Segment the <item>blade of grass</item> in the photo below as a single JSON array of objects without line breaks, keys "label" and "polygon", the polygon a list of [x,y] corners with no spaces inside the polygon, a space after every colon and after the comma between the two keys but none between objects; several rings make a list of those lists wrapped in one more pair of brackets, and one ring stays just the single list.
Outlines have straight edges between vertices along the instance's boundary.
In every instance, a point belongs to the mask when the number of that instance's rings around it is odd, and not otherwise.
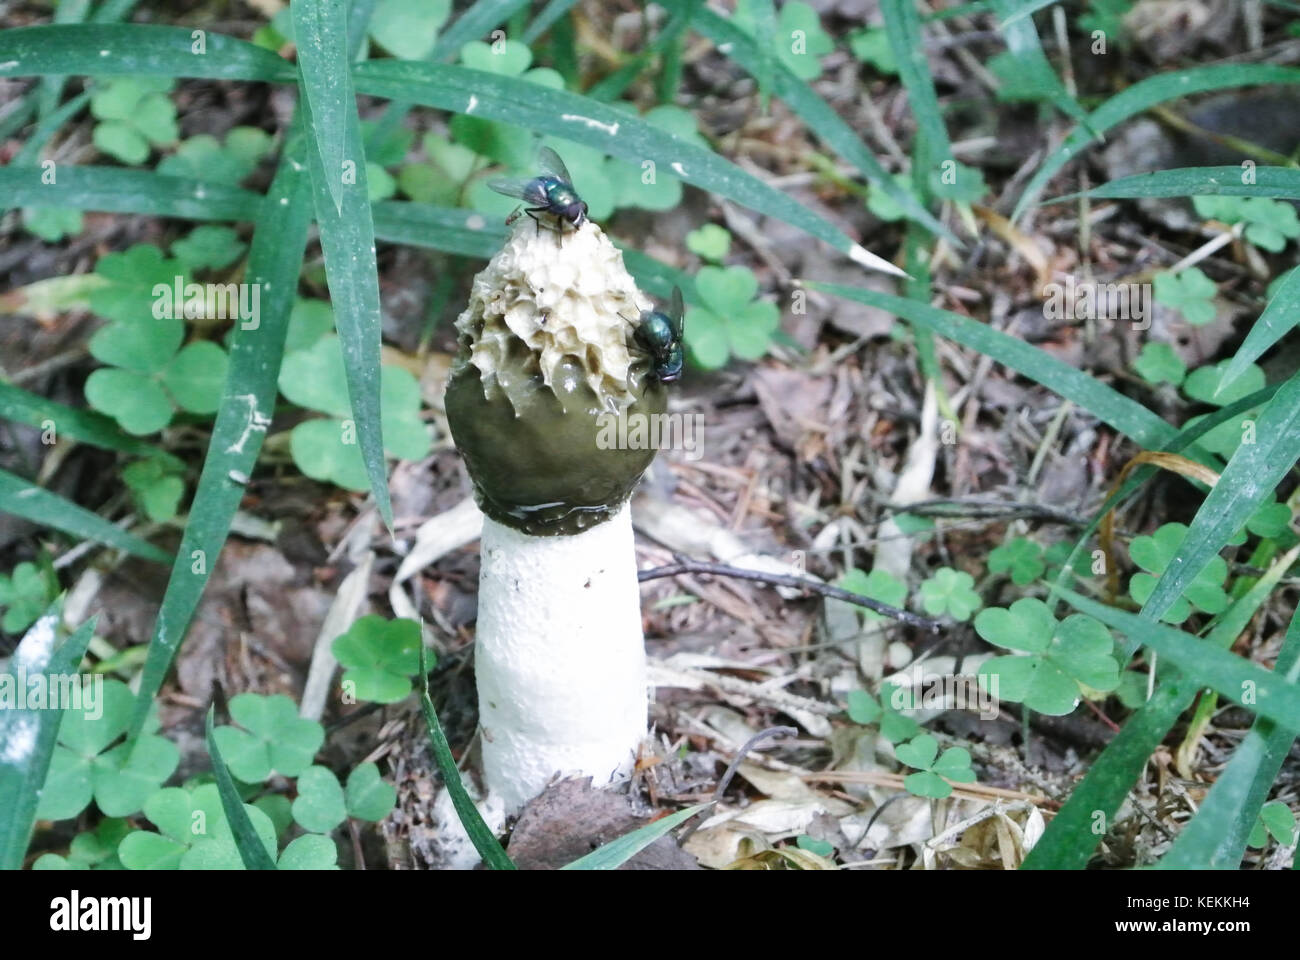
[{"label": "blade of grass", "polygon": [[652,822],[599,847],[590,853],[560,868],[564,870],[615,870],[656,840],[711,805],[711,802],[698,804]]},{"label": "blade of grass", "polygon": [[1171,442],[1177,435],[1176,429],[1143,406],[1036,347],[972,319],[913,300],[852,286],[806,281],[806,287],[889,311],[923,328],[987,355],[1068,399],[1145,447],[1152,448]]},{"label": "blade of grass", "polygon": [[229,771],[224,762],[214,735],[214,717],[215,707],[210,707],[205,717],[205,737],[223,809],[241,859],[247,870],[277,870],[275,862],[253,826]]},{"label": "blade of grass", "polygon": [[[1300,69],[1266,64],[1230,64],[1161,73],[1139,81],[1108,100],[1090,114],[1088,119],[1092,131],[1102,134],[1119,123],[1158,104],[1199,93],[1256,85],[1287,84],[1300,83]],[[1047,183],[1093,139],[1089,129],[1076,127],[1048,157],[1026,186],[1011,217],[1013,221],[1018,221],[1027,208],[1036,202]]]},{"label": "blade of grass", "polygon": [[[37,100],[41,87],[36,87],[25,93],[0,125],[0,140],[6,139],[27,122],[27,118],[36,110]],[[111,23],[125,18],[138,0],[107,0],[93,15],[92,20],[101,23]],[[49,122],[55,114],[47,114],[41,122],[42,125]],[[14,164],[19,161],[15,157]],[[56,112],[61,113],[63,108]]]},{"label": "blade of grass", "polygon": [[257,218],[262,199],[257,193],[237,187],[184,178],[162,176],[152,172],[99,166],[59,165],[55,184],[41,183],[42,169],[38,166],[12,166],[0,169],[0,191],[6,204],[12,206],[59,206],[82,210],[151,215],[203,221],[248,221]]},{"label": "blade of grass", "polygon": [[168,564],[173,557],[162,550],[65,498],[50,492],[8,471],[0,470],[0,513],[7,513],[65,533],[80,540],[94,540],[152,562]]},{"label": "blade of grass", "polygon": [[1220,381],[1220,389],[1240,377],[1252,363],[1278,342],[1300,322],[1300,269],[1292,269],[1286,273],[1260,316],[1253,325],[1239,348],[1229,362]]},{"label": "blade of grass", "polygon": [[[930,232],[942,236],[960,250],[965,245],[930,213],[911,192],[900,186],[855,132],[825,100],[777,59],[774,68],[774,91],[822,142],[858,169],[873,187],[881,190],[900,207],[908,218],[923,225]],[[759,54],[754,40],[724,17],[699,3],[691,16],[691,25],[729,58],[752,75],[757,71]],[[664,0],[663,6],[675,12],[687,8],[687,0]]]},{"label": "blade of grass", "polygon": [[[0,870],[20,870],[33,830],[37,803],[45,781],[64,710],[11,707],[0,711]],[[61,598],[28,630],[10,659],[8,669],[11,674],[69,676],[76,673],[95,628],[95,620],[88,621],[56,646],[56,638],[62,607]]]},{"label": "blade of grass", "polygon": [[528,0],[478,0],[474,4],[444,30],[437,41],[429,59],[435,61],[445,61],[455,59],[464,44],[474,40],[485,39],[492,30],[507,20],[517,11],[527,5]]},{"label": "blade of grass", "polygon": [[[1161,671],[1161,685],[1147,703],[1128,721],[1118,737],[1102,752],[1024,864],[1027,869],[1083,869],[1152,752],[1158,747],[1181,714],[1192,704],[1198,689],[1174,669]],[[1181,430],[1177,438],[1163,449],[1177,453],[1213,428],[1267,401],[1278,389],[1275,384],[1218,411],[1192,427]],[[1156,472],[1154,467],[1142,467],[1134,471],[1122,489],[1114,493],[1103,503],[1077,542],[1050,593],[1059,598],[1074,561],[1107,512],[1132,493]]]},{"label": "blade of grass", "polygon": [[928,62],[919,14],[914,0],[881,0],[880,7],[885,23],[885,30],[898,68],[899,76],[908,94],[908,102],[918,127],[918,144],[912,149],[914,161],[926,178],[939,170],[939,165],[952,156],[950,143]]},{"label": "blade of grass", "polygon": [[1300,199],[1300,170],[1268,165],[1257,165],[1250,172],[1253,182],[1242,182],[1247,170],[1239,166],[1192,167],[1155,171],[1118,178],[1088,190],[1065,195],[1042,201],[1043,205],[1075,200],[1084,197],[1095,199],[1166,198],[1216,195]]},{"label": "blade of grass", "polygon": [[1088,128],[1087,111],[1070,95],[1047,59],[1031,14],[1043,4],[1034,0],[995,0],[994,7],[1001,21],[999,27],[1011,55],[1016,61],[1025,82],[1047,92],[1048,100],[1061,112]]},{"label": "blade of grass", "polygon": [[42,429],[48,425],[58,434],[105,449],[146,457],[159,451],[156,446],[122,431],[112,419],[93,411],[70,407],[0,381],[0,418]]},{"label": "blade of grass", "polygon": [[[379,514],[390,531],[393,524],[383,443],[380,403],[381,312],[374,232],[365,167],[365,155],[354,101],[346,115],[345,157],[354,165],[355,178],[344,185],[341,209],[334,209],[331,182],[342,179],[342,171],[326,172],[318,151],[308,150],[316,214],[328,286],[342,348],[346,383],[359,447]],[[314,123],[309,102],[300,104],[308,127]]]},{"label": "blade of grass", "polygon": [[1066,589],[1061,593],[1073,607],[1149,647],[1178,668],[1191,682],[1212,689],[1241,706],[1282,725],[1300,728],[1300,687],[1269,671],[1206,640],[1164,624],[1098,602]]},{"label": "blade of grass", "polygon": [[[680,46],[681,39],[690,23],[692,7],[698,5],[701,0],[684,0],[673,10],[670,2],[671,18],[667,24],[644,49],[629,58],[619,67],[586,89],[585,95],[596,100],[607,103],[617,100],[642,73],[656,56],[662,56],[665,69],[671,69],[672,52]],[[661,97],[661,102],[673,102]],[[660,82],[669,82],[661,77]]]},{"label": "blade of grass", "polygon": [[98,23],[108,23],[125,20],[138,4],[139,0],[104,0],[103,4],[98,8],[92,16],[92,21]]},{"label": "blade of grass", "polygon": [[442,729],[429,693],[427,657],[425,647],[420,643],[421,704],[435,760],[462,825],[484,863],[492,870],[515,870],[516,866],[483,820],[463,784],[449,745]]},{"label": "blade of grass", "polygon": [[1091,768],[1050,823],[1042,837],[1026,857],[1022,865],[1025,870],[1077,870],[1085,868],[1093,852],[1111,826],[1128,792],[1178,717],[1191,703],[1197,692],[1197,685],[1168,670],[1151,698],[1135,713],[1092,764]]},{"label": "blade of grass", "polygon": [[656,163],[660,175],[673,175],[686,182],[793,225],[822,240],[865,267],[900,276],[902,271],[858,245],[832,224],[768,184],[707,149],[683,141],[668,132],[626,112],[579,95],[549,88],[523,80],[466,68],[400,61],[370,61],[356,67],[354,79],[357,92],[458,112],[533,128],[540,117],[548,117],[548,133],[593,147],[638,165],[648,158]]},{"label": "blade of grass", "polygon": [[773,80],[775,55],[773,48],[776,41],[777,19],[772,0],[750,0],[748,7],[752,17],[754,41],[757,55],[755,78],[758,86],[761,111],[765,114],[768,110]]},{"label": "blade of grass", "polygon": [[[1081,531],[1074,547],[1062,566],[1061,571],[1049,592],[1054,597],[1070,576],[1075,560],[1096,531],[1105,515],[1130,497],[1148,480],[1157,474],[1158,468],[1154,466],[1140,466],[1131,473],[1120,490],[1113,492],[1100,506],[1086,527]],[[1276,384],[1254,393],[1207,416],[1196,424],[1182,428],[1174,440],[1161,448],[1164,452],[1178,453],[1186,449],[1211,430],[1269,401],[1274,395],[1280,385]]]},{"label": "blade of grass", "polygon": [[[46,76],[40,81],[38,96],[38,116],[44,118],[49,116],[57,107],[67,77],[61,76]],[[90,0],[58,0],[54,13],[53,22],[59,24],[81,23],[86,19],[90,6]]]},{"label": "blade of grass", "polygon": [[999,29],[1002,30],[1022,19],[1030,17],[1038,11],[1059,2],[1059,0],[1024,0],[1019,6],[1008,11],[1003,9],[1003,4],[994,0],[993,8],[1001,19],[999,23]]},{"label": "blade of grass", "polygon": [[291,10],[300,76],[300,90],[310,106],[313,138],[324,169],[331,175],[324,180],[337,213],[342,213],[344,141],[348,112],[355,110],[355,101],[350,91],[347,49],[347,27],[348,3],[344,0],[291,0]]},{"label": "blade of grass", "polygon": [[[1300,728],[1288,727],[1262,717],[1257,720],[1203,800],[1195,817],[1180,833],[1171,848],[1156,866],[1161,869],[1235,869],[1240,865],[1249,834]],[[1300,680],[1300,613],[1299,609],[1292,619],[1273,671],[1293,684]]]},{"label": "blade of grass", "polygon": [[1300,377],[1299,373],[1284,383],[1260,415],[1255,430],[1255,442],[1241,444],[1230,459],[1219,480],[1202,502],[1175,557],[1161,574],[1142,609],[1143,616],[1158,619],[1183,593],[1212,557],[1216,555],[1287,474],[1300,455]]},{"label": "blade of grass", "polygon": [[[384,241],[439,250],[448,253],[487,260],[496,253],[507,236],[507,228],[496,222],[489,222],[480,214],[465,210],[404,201],[385,201],[374,204],[374,225],[376,238]],[[660,298],[668,299],[674,286],[680,287],[687,302],[699,302],[692,277],[641,252],[618,244],[622,250],[626,266],[641,288]]]},{"label": "blade of grass", "polygon": [[55,133],[90,101],[91,93],[87,91],[73,97],[57,109],[52,111],[40,121],[26,141],[13,158],[11,165],[32,165],[38,162],[40,152]]},{"label": "blade of grass", "polygon": [[295,67],[272,52],[245,41],[210,31],[203,32],[203,53],[197,52],[191,28],[133,24],[90,23],[31,26],[0,31],[0,77],[43,75],[90,75],[94,76],[143,75],[274,82],[295,82],[297,74]]},{"label": "blade of grass", "polygon": [[171,571],[142,672],[132,726],[133,737],[142,728],[154,696],[159,691],[215,565],[245,491],[239,479],[250,476],[272,415],[289,314],[294,301],[312,212],[310,181],[305,169],[307,145],[300,118],[296,119],[254,231],[244,281],[261,286],[260,313],[255,329],[236,324],[226,383],[179,551]]},{"label": "blade of grass", "polygon": [[466,209],[441,207],[429,204],[403,201],[381,201],[373,205],[374,230],[376,238],[384,241],[428,248],[472,258],[489,259],[499,250],[507,235],[507,229],[498,222],[487,220],[483,215]]},{"label": "blade of grass", "polygon": [[[635,164],[650,158],[682,180],[805,230],[869,269],[900,276],[903,272],[858,244],[832,224],[783,193],[708,150],[679,140],[669,133],[625,112],[576,94],[554,90],[521,79],[445,65],[385,60],[360,63],[354,71],[354,89],[359,93],[485,117],[532,129],[539,117],[559,117],[560,123],[548,133],[598,148]],[[45,73],[136,73],[292,82],[296,72],[267,51],[231,38],[222,38],[225,56],[220,72],[197,62],[215,59],[188,55],[189,31],[181,28],[91,25],[33,27],[0,32],[0,76],[41,75]],[[97,59],[91,52],[94,40],[130,40],[134,49],[130,57]],[[142,35],[120,33],[100,36],[95,31],[146,30]]]},{"label": "blade of grass", "polygon": [[547,4],[528,26],[523,34],[522,41],[525,45],[531,46],[555,23],[567,14],[577,0],[550,0]]}]

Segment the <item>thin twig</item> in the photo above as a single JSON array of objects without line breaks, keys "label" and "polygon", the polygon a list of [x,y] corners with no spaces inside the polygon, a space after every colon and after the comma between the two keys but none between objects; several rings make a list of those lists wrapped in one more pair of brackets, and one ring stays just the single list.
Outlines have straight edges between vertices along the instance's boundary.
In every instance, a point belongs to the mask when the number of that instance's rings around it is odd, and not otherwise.
[{"label": "thin twig", "polygon": [[638,572],[638,580],[642,582],[653,579],[691,573],[725,576],[807,591],[870,609],[881,615],[937,634],[945,624],[941,621],[911,613],[880,602],[871,598],[811,579],[736,567],[725,564],[679,558],[677,562]]},{"label": "thin twig", "polygon": [[[736,753],[723,776],[719,781],[709,802],[714,805],[720,802],[746,755],[762,740],[776,735],[797,736],[799,729],[789,726],[773,726],[760,731],[747,740]],[[679,845],[683,844],[699,827],[702,820],[697,816],[681,834],[678,841]]]}]

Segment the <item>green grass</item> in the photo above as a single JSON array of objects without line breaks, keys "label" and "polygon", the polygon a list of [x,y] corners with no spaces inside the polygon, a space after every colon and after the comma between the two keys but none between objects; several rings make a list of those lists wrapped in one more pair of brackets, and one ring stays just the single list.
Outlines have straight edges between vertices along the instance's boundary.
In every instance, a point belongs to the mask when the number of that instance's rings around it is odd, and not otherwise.
[{"label": "green grass", "polygon": [[[688,142],[611,102],[656,65],[660,100],[671,102],[681,75],[681,43],[691,34],[706,39],[757,81],[761,96],[782,102],[868,185],[894,201],[907,219],[906,260],[912,277],[904,298],[852,285],[807,284],[825,293],[888,311],[913,326],[922,372],[937,384],[942,373],[933,338],[948,339],[1042,385],[1146,450],[1178,451],[1222,473],[1218,483],[1201,497],[1184,542],[1137,614],[1083,594],[1064,571],[1047,597],[1094,617],[1126,638],[1117,653],[1146,647],[1160,656],[1155,689],[1091,766],[1024,865],[1028,868],[1085,868],[1150,757],[1201,690],[1212,690],[1256,714],[1255,725],[1163,863],[1167,867],[1234,867],[1300,724],[1300,617],[1293,621],[1274,671],[1229,651],[1250,616],[1274,599],[1280,568],[1254,583],[1239,579],[1237,601],[1199,635],[1158,622],[1300,460],[1300,375],[1272,384],[1190,428],[1179,429],[1131,395],[979,320],[931,305],[929,257],[938,241],[960,248],[928,183],[953,154],[947,122],[925,50],[926,24],[936,17],[990,15],[1015,65],[1053,108],[1075,124],[1063,143],[1029,176],[1012,217],[1019,220],[1073,160],[1110,130],[1151,108],[1198,93],[1300,82],[1300,69],[1266,64],[1224,64],[1173,71],[1143,79],[1087,111],[1068,93],[1043,49],[1033,15],[1049,4],[1033,0],[994,0],[922,17],[910,0],[882,0],[885,27],[915,124],[910,191],[898,182],[849,122],[774,52],[778,9],[765,0],[751,4],[752,32],[694,0],[664,0],[671,18],[656,40],[585,94],[453,64],[463,46],[510,20],[525,23],[523,0],[478,0],[443,30],[425,61],[355,60],[373,3],[291,3],[297,63],[240,39],[206,32],[206,53],[196,56],[190,28],[118,23],[135,4],[111,0],[93,9],[83,2],[58,4],[57,24],[0,31],[0,76],[42,78],[11,114],[34,127],[11,165],[0,170],[0,193],[9,207],[50,206],[253,226],[244,281],[263,285],[259,327],[233,333],[228,376],[195,492],[175,556],[19,475],[0,471],[0,509],[79,540],[90,540],[172,567],[140,679],[131,734],[140,733],[189,627],[255,466],[277,398],[277,380],[312,223],[316,224],[343,354],[346,385],[375,509],[392,526],[380,416],[381,307],[375,240],[479,259],[492,255],[506,234],[499,223],[464,209],[393,200],[371,201],[356,93],[389,101],[389,133],[412,106],[426,107],[552,135],[671,177],[795,227],[866,267],[898,273],[827,217],[700,143]],[[265,196],[244,187],[121,167],[60,165],[56,188],[41,181],[40,152],[88,103],[89,90],[60,103],[67,77],[107,78],[136,75],[295,85],[299,106],[283,135],[275,175]],[[1210,196],[1300,199],[1300,169],[1262,165],[1246,183],[1238,166],[1154,171],[1048,200]],[[0,418],[37,427],[52,419],[66,438],[130,456],[151,456],[158,445],[123,433],[111,420],[0,382]],[[0,865],[21,865],[56,724],[42,717],[37,749],[25,763],[0,768]],[[1291,331],[1300,305],[1300,270],[1280,282],[1228,364],[1223,384],[1245,371]],[[427,693],[421,699],[439,767],[475,844],[490,867],[514,867],[469,803]],[[209,745],[225,808],[247,867],[272,868],[215,746],[208,714]],[[626,246],[626,263],[643,289],[663,298],[676,286],[697,306],[703,302],[691,276]],[[569,867],[609,869],[702,808],[681,811]],[[1255,443],[1242,443],[1224,464],[1196,444],[1212,428],[1259,408]],[[527,42],[550,35],[560,56],[573,48],[571,0],[550,0],[523,33]],[[1077,555],[1104,513],[1139,492],[1156,470],[1144,467],[1104,504],[1075,545]],[[54,650],[52,662],[78,665],[94,626],[88,624]]]}]

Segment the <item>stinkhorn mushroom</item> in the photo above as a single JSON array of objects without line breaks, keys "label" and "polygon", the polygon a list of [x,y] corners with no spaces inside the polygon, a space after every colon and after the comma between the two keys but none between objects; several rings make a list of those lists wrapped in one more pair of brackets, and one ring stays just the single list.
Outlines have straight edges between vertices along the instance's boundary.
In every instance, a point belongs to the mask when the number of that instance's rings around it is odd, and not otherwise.
[{"label": "stinkhorn mushroom", "polygon": [[542,230],[525,218],[517,223],[507,242],[473,281],[469,304],[457,320],[459,347],[446,394],[447,419],[484,514],[475,659],[485,786],[509,816],[542,791],[556,774],[591,776],[598,787],[629,773],[647,728],[647,681],[633,536],[628,498],[657,451],[612,425],[664,414],[667,394],[653,359],[635,336],[640,316],[652,305],[637,289],[618,250],[592,221]]}]

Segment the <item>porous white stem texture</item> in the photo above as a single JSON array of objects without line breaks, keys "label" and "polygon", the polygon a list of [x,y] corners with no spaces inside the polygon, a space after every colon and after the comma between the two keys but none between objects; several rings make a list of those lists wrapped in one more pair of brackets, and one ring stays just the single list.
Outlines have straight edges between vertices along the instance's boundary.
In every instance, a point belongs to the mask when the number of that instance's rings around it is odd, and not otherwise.
[{"label": "porous white stem texture", "polygon": [[614,517],[573,536],[530,536],[486,517],[483,526],[475,660],[486,787],[514,814],[558,775],[591,776],[597,788],[630,773],[646,731],[647,679],[630,508],[626,503]]}]

